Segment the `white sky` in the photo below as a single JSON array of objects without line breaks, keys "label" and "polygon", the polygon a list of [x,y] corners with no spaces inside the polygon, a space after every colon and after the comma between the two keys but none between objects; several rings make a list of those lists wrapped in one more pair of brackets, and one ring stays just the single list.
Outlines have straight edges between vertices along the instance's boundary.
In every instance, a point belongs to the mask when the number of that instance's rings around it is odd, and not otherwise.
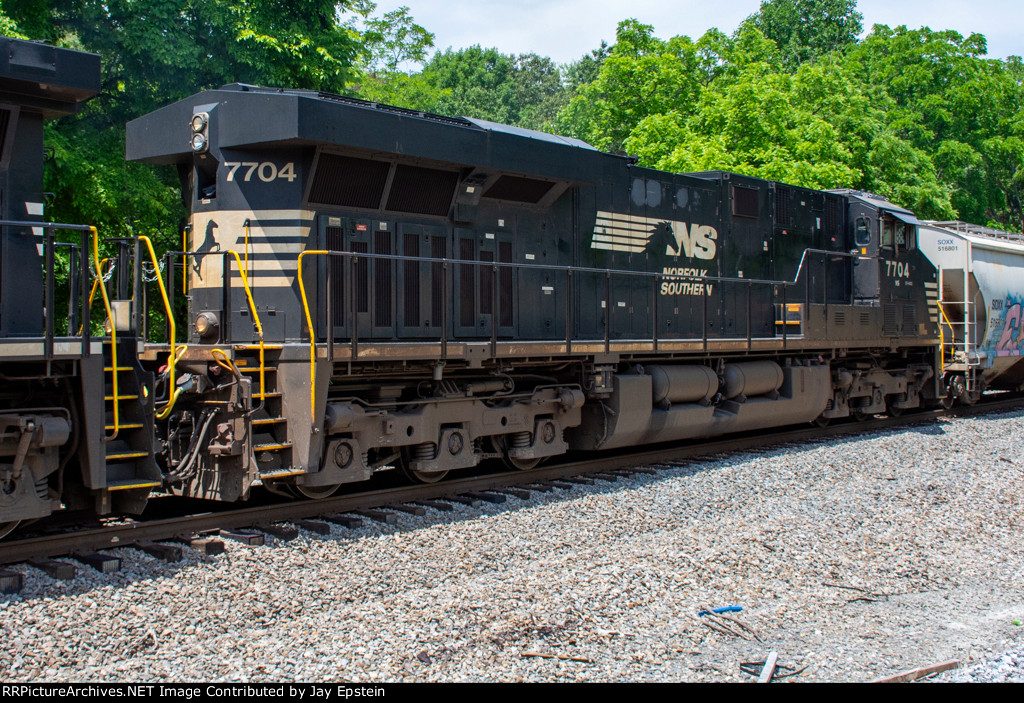
[{"label": "white sky", "polygon": [[[417,22],[435,34],[435,47],[441,50],[451,47],[457,49],[479,44],[486,48],[496,47],[505,54],[536,53],[562,63],[574,60],[600,45],[601,39],[613,44],[617,23],[630,17],[654,26],[655,36],[663,38],[684,34],[696,39],[713,26],[730,35],[741,21],[759,8],[760,0],[551,0],[378,0],[377,15],[406,5]],[[935,30],[953,29],[965,36],[977,31],[987,37],[990,58],[1003,58],[1010,55],[1024,55],[1024,2],[1014,0],[859,0],[858,9],[863,15],[866,30],[876,23],[893,27],[904,24],[912,28],[927,26]]]}]

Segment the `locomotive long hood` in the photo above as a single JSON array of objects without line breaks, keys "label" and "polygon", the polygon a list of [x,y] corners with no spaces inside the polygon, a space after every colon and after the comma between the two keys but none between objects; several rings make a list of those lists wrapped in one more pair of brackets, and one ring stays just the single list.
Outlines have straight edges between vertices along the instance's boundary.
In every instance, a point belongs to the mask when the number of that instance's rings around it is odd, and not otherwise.
[{"label": "locomotive long hood", "polygon": [[[492,168],[581,183],[595,182],[611,163],[620,164],[624,157],[603,153],[578,140],[473,119],[445,117],[312,91],[270,89],[232,83],[219,89],[206,91],[137,119],[127,124],[126,159],[161,164],[191,163],[190,122],[196,111],[209,112],[216,129],[218,147],[238,149],[319,145],[361,149],[371,155],[389,155],[469,166]],[[255,120],[253,115],[274,115],[273,120]]]}]

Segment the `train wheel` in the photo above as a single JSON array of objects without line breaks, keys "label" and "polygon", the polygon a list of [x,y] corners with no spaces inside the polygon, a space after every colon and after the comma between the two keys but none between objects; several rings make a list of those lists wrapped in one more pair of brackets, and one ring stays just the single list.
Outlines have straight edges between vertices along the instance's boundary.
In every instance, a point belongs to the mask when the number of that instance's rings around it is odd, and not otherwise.
[{"label": "train wheel", "polygon": [[815,426],[822,428],[827,427],[830,423],[831,418],[820,416],[812,421]]},{"label": "train wheel", "polygon": [[0,523],[0,539],[4,538],[17,528],[21,522],[20,520],[17,520],[4,523]]},{"label": "train wheel", "polygon": [[319,486],[310,486],[298,484],[293,484],[292,488],[297,497],[302,497],[313,500],[323,499],[331,496],[340,488],[341,484],[334,484]]},{"label": "train wheel", "polygon": [[495,435],[490,437],[494,450],[501,453],[503,463],[509,468],[524,471],[530,470],[537,467],[541,462],[543,458],[525,459],[514,457],[509,455],[508,450],[509,436]]},{"label": "train wheel", "polygon": [[851,416],[855,421],[860,422],[866,421],[868,419],[872,416],[868,413],[858,409],[851,409]]},{"label": "train wheel", "polygon": [[428,472],[418,471],[410,468],[413,448],[402,447],[400,462],[398,462],[400,472],[407,478],[414,483],[429,484],[437,483],[447,476],[448,471],[432,472]]}]

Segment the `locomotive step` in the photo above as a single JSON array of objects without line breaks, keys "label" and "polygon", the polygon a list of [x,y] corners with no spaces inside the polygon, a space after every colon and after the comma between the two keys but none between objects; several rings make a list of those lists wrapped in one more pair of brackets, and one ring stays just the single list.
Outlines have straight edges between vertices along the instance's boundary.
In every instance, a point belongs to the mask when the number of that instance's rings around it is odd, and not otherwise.
[{"label": "locomotive step", "polygon": [[289,442],[285,443],[274,443],[258,444],[253,447],[254,452],[277,451],[285,449],[290,449],[293,445]]},{"label": "locomotive step", "polygon": [[143,451],[141,452],[131,452],[112,454],[106,456],[105,458],[108,462],[117,461],[122,461],[131,459],[147,457],[151,454],[147,451]]},{"label": "locomotive step", "polygon": [[[235,362],[238,367],[240,372],[245,373],[259,373],[260,369],[259,365],[251,366],[243,365],[246,360],[242,360],[236,360]],[[266,366],[263,371],[268,374],[277,372],[277,368],[272,366]]]},{"label": "locomotive step", "polygon": [[[141,423],[121,423],[117,426],[119,430],[128,430],[141,429],[145,426]],[[112,431],[115,429],[115,425],[105,425],[105,431]]]},{"label": "locomotive step", "polygon": [[305,474],[306,470],[291,468],[286,468],[282,469],[278,469],[270,472],[260,474],[260,479],[262,480],[282,478]]},{"label": "locomotive step", "polygon": [[271,425],[276,424],[287,422],[286,418],[279,417],[274,418],[266,418],[254,419],[251,423],[255,426]]},{"label": "locomotive step", "polygon": [[[256,344],[254,345],[235,345],[234,348],[237,351],[243,351],[260,350],[260,345]],[[283,345],[279,344],[263,344],[263,350],[279,350],[283,349]]]},{"label": "locomotive step", "polygon": [[268,398],[272,399],[281,397],[281,392],[267,392],[265,393],[253,393],[252,397],[255,399],[264,399]]},{"label": "locomotive step", "polygon": [[[122,400],[136,400],[140,397],[136,394],[132,395],[120,395],[115,398],[119,401]],[[111,395],[112,396],[104,396],[104,401],[114,401],[115,397]]]},{"label": "locomotive step", "polygon": [[[127,366],[116,366],[116,371],[120,372],[131,371],[133,367]],[[104,372],[111,372],[115,370],[114,367],[104,367]]]},{"label": "locomotive step", "polygon": [[114,491],[149,488],[158,488],[163,484],[159,481],[131,479],[127,480],[113,481],[108,483],[107,488],[110,491]]}]

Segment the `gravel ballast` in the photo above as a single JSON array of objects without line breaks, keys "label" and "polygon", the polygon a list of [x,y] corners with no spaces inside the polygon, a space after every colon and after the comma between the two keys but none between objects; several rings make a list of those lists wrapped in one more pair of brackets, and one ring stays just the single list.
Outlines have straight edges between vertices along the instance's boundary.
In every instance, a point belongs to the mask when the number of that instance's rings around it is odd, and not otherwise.
[{"label": "gravel ballast", "polygon": [[[1024,412],[944,420],[896,431],[710,458],[633,477],[489,504],[419,517],[399,513],[395,526],[372,522],[352,531],[335,525],[329,537],[304,532],[287,544],[270,537],[262,548],[227,542],[226,553],[208,558],[190,551],[180,563],[166,564],[133,549],[121,549],[122,572],[106,575],[84,568],[72,582],[61,582],[20,564],[26,584],[19,595],[0,596],[5,641],[0,660],[5,681],[751,681],[739,663],[763,661],[772,650],[796,681],[864,681],[955,658],[966,667],[942,677],[959,681],[987,659],[1020,678],[1024,655],[1024,565],[1020,538],[1024,515]],[[740,606],[743,611],[699,618],[700,609]]]}]

